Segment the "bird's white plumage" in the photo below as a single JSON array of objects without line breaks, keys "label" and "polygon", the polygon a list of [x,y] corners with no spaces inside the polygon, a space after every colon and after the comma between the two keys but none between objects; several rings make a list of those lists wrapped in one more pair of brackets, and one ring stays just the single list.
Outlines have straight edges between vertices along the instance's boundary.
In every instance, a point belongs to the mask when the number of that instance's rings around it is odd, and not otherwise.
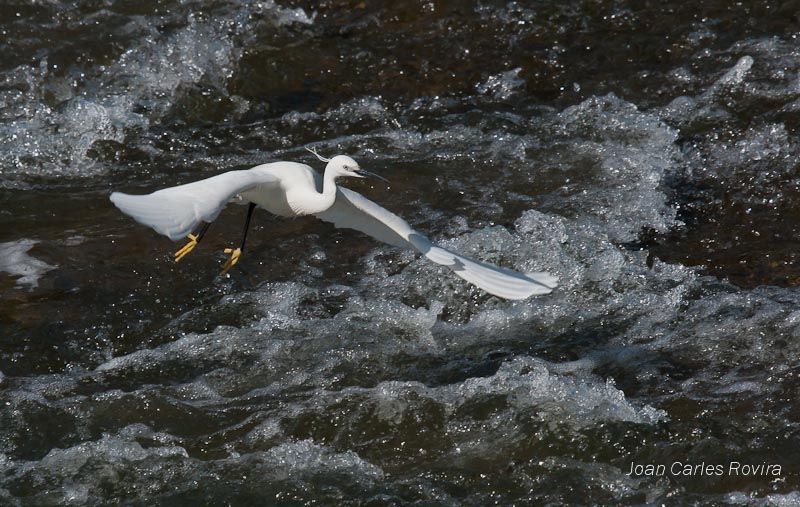
[{"label": "bird's white plumage", "polygon": [[328,209],[315,215],[316,217],[328,222],[333,223],[336,227],[353,229],[364,233],[385,243],[407,249],[411,246],[409,238],[415,231],[402,219],[356,192],[340,186],[337,190],[337,197],[333,205]]},{"label": "bird's white plumage", "polygon": [[413,229],[406,221],[354,191],[335,185],[335,179],[344,176],[376,176],[359,169],[351,158],[340,155],[329,160],[324,178],[307,165],[288,162],[280,162],[261,165],[248,170],[232,171],[200,181],[157,191],[147,195],[137,196],[114,192],[110,198],[118,208],[138,221],[175,240],[193,231],[200,223],[214,221],[232,197],[239,195],[244,202],[252,202],[279,216],[297,216],[311,214],[340,228],[354,229],[394,246],[416,249],[433,262],[449,267],[455,274],[492,294],[508,299],[523,299],[533,295],[550,293],[557,285],[557,278],[545,273],[522,273],[474,260],[437,245]]},{"label": "bird's white plumage", "polygon": [[367,234],[386,243],[404,248],[415,248],[433,262],[449,267],[456,275],[493,294],[508,299],[523,299],[531,295],[546,294],[557,286],[557,278],[545,273],[521,273],[474,260],[434,244],[426,237],[413,229],[406,221],[354,191],[339,186],[335,204],[326,211],[315,214],[318,218],[331,222],[338,227],[354,229]]},{"label": "bird's white plumage", "polygon": [[258,185],[267,186],[278,186],[278,179],[268,174],[259,173],[253,170],[243,170],[228,172],[202,180],[174,187],[164,189],[145,195],[132,195],[116,192],[111,194],[110,199],[117,207],[140,223],[151,227],[157,232],[168,237],[174,241],[184,237],[197,228],[200,222],[213,222],[231,198],[238,194]]}]

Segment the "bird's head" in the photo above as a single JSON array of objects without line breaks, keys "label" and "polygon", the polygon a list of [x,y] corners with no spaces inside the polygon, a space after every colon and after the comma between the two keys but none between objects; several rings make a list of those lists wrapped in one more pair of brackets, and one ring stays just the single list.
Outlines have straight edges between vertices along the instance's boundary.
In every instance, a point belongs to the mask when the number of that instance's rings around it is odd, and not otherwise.
[{"label": "bird's head", "polygon": [[334,179],[342,177],[373,178],[388,184],[389,181],[380,176],[360,168],[357,162],[349,156],[343,155],[337,155],[330,159],[320,156],[315,150],[307,149],[311,152],[321,161],[327,162],[325,173],[332,175]]}]

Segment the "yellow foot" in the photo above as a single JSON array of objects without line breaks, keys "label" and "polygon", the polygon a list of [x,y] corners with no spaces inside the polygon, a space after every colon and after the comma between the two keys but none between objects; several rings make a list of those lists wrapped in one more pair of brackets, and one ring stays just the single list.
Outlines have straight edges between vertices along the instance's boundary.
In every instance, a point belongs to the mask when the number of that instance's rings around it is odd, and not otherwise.
[{"label": "yellow foot", "polygon": [[223,266],[222,273],[221,271],[220,275],[225,275],[231,267],[232,267],[237,263],[242,252],[240,248],[232,249],[227,247],[224,251],[225,254],[229,254],[232,256],[228,260]]},{"label": "yellow foot", "polygon": [[187,236],[190,240],[188,243],[174,254],[175,262],[179,262],[182,258],[195,248],[198,244],[196,235],[190,234]]}]

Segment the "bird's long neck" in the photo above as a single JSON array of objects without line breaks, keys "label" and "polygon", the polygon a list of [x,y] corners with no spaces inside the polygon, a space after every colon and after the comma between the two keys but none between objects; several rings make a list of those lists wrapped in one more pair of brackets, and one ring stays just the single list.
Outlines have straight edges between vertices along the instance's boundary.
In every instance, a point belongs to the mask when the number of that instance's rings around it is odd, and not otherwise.
[{"label": "bird's long neck", "polygon": [[335,179],[336,178],[331,172],[326,170],[324,174],[323,181],[322,202],[327,203],[326,210],[333,205],[335,201],[337,190]]},{"label": "bird's long neck", "polygon": [[293,213],[297,216],[311,215],[323,212],[329,209],[335,202],[337,190],[335,182],[335,176],[328,171],[326,171],[322,179],[322,188],[320,189],[318,176],[310,171],[308,175],[310,184],[306,184],[290,186],[286,191],[286,202]]},{"label": "bird's long neck", "polygon": [[322,192],[314,192],[310,195],[307,194],[302,205],[302,210],[295,211],[302,211],[302,214],[312,214],[325,211],[331,207],[335,202],[337,190],[335,180],[335,176],[329,171],[325,171],[323,178]]}]

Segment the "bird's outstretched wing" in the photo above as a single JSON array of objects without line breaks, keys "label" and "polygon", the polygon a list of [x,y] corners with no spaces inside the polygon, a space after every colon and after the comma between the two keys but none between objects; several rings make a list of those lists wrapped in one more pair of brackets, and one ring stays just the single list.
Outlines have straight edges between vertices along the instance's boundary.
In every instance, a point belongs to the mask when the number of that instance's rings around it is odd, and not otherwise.
[{"label": "bird's outstretched wing", "polygon": [[233,196],[259,185],[275,185],[279,183],[277,178],[267,173],[248,170],[227,172],[204,180],[164,189],[145,195],[132,195],[116,192],[111,194],[110,199],[119,209],[139,222],[152,228],[157,232],[175,241],[191,232],[202,222],[212,222]]},{"label": "bird's outstretched wing", "polygon": [[338,186],[336,201],[331,208],[314,216],[332,223],[337,227],[355,229],[391,245],[418,250],[433,262],[449,267],[455,274],[494,295],[507,299],[515,300],[524,299],[532,295],[549,293],[557,286],[558,278],[542,272],[522,273],[502,268],[468,258],[445,248],[436,245],[423,235],[417,232],[404,220],[354,191]]}]

